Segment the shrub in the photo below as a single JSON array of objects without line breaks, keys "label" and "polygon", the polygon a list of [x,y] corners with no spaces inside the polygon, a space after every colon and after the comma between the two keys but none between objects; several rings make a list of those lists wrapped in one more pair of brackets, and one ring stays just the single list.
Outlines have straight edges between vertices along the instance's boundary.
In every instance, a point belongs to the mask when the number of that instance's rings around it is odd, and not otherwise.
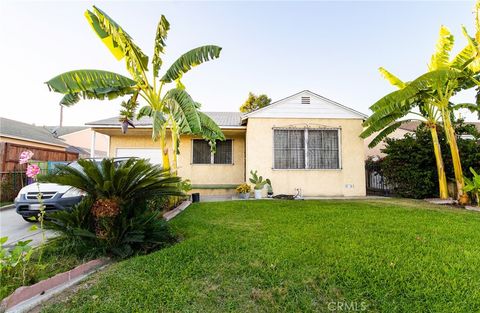
[{"label": "shrub", "polygon": [[251,191],[251,187],[247,183],[243,183],[236,187],[237,194],[238,193],[249,193]]},{"label": "shrub", "polygon": [[[399,196],[411,198],[422,198],[438,196],[438,178],[431,136],[429,130],[423,124],[412,134],[408,134],[402,139],[386,139],[386,146],[382,151],[387,156],[379,161],[380,169],[385,178],[387,184],[393,188],[393,192]],[[480,147],[478,133],[475,129],[464,124],[462,120],[455,123],[457,135],[468,134],[474,139],[457,139],[463,169],[467,169],[471,167],[480,168]],[[454,181],[454,175],[450,151],[443,130],[439,128],[438,133],[441,146],[445,169],[447,177],[450,181]]]},{"label": "shrub", "polygon": [[83,253],[89,249],[91,253],[104,254],[110,254],[123,258],[137,252],[146,252],[164,245],[172,240],[166,223],[162,218],[162,211],[147,205],[147,201],[155,197],[183,196],[179,188],[180,178],[171,176],[169,172],[142,159],[130,159],[119,163],[109,159],[104,159],[100,164],[91,160],[79,160],[78,164],[83,168],[79,169],[61,165],[58,173],[41,178],[45,181],[72,186],[87,192],[88,196],[70,212],[62,211],[50,214],[46,227],[60,232],[75,244],[75,248],[78,253]]},{"label": "shrub", "polygon": [[465,191],[471,193],[473,200],[474,201],[471,202],[476,201],[477,205],[480,206],[480,175],[472,168],[470,168],[470,172],[471,172],[473,176],[471,180],[467,177],[465,177],[465,183],[466,183],[465,187]]}]

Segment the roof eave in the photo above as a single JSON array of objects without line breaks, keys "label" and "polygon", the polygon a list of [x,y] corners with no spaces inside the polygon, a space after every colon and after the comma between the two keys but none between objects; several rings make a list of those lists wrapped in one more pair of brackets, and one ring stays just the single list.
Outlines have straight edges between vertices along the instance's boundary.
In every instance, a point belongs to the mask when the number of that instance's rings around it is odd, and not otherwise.
[{"label": "roof eave", "polygon": [[56,146],[64,148],[68,147],[68,145],[67,144],[53,143],[45,141],[37,140],[21,137],[4,134],[0,133],[0,137],[10,138],[13,139],[26,141],[43,144],[48,145]]},{"label": "roof eave", "polygon": [[[122,127],[119,125],[114,125],[108,124],[104,125],[96,124],[85,124],[88,126],[92,128],[92,129],[99,128],[106,128],[115,129],[115,128],[119,129]],[[230,126],[219,126],[220,129],[246,129],[246,126],[240,125],[234,125]],[[152,125],[138,125],[133,129],[151,129],[152,127]],[[169,128],[171,127],[166,127]]]}]

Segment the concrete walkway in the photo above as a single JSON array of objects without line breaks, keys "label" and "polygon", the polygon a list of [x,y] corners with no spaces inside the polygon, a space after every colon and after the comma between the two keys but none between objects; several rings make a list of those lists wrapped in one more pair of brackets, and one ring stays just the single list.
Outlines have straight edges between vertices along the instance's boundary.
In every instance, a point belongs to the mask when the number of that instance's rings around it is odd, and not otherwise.
[{"label": "concrete walkway", "polygon": [[[15,212],[15,208],[12,204],[11,207],[3,208],[0,211],[0,237],[8,236],[8,240],[5,246],[9,246],[14,245],[17,241],[33,240],[29,245],[35,246],[40,244],[42,240],[42,235],[40,229],[33,231],[29,229],[33,226],[31,225],[37,225],[39,228],[39,223],[31,223],[24,220],[20,215]],[[54,233],[50,231],[46,231],[47,238],[50,238],[54,236]]]}]

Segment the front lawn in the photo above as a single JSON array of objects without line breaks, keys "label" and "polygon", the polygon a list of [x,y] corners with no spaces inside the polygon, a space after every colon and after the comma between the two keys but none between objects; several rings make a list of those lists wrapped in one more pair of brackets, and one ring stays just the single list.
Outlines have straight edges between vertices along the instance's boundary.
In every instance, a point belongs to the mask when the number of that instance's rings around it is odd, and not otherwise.
[{"label": "front lawn", "polygon": [[40,248],[35,248],[31,258],[26,264],[21,263],[9,271],[5,269],[0,273],[0,300],[8,296],[19,287],[32,285],[42,280],[52,277],[57,274],[71,269],[91,259],[86,257],[82,258],[66,251],[66,244],[57,242],[60,239],[53,239],[44,246],[42,257],[40,259]]},{"label": "front lawn", "polygon": [[480,213],[450,209],[440,209],[420,201],[243,201],[194,204],[171,222],[182,242],[149,255],[132,258],[112,266],[108,270],[93,277],[94,285],[90,288],[84,288],[65,303],[58,303],[43,309],[47,312],[256,312],[273,311],[298,312],[339,310],[339,306],[358,310],[389,312],[472,312],[480,310]]}]

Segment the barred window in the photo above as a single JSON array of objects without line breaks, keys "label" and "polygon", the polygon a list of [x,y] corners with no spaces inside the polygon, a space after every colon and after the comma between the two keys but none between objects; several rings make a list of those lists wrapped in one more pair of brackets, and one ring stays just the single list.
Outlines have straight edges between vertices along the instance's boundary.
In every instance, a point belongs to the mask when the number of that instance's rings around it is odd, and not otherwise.
[{"label": "barred window", "polygon": [[214,155],[214,164],[232,164],[232,140],[227,140],[223,141],[217,141],[216,144],[216,152]]},{"label": "barred window", "polygon": [[200,139],[193,139],[193,155],[192,164],[232,164],[232,153],[233,147],[231,138],[224,141],[216,141],[216,152],[214,155],[211,151],[209,143],[207,141]]},{"label": "barred window", "polygon": [[204,140],[193,140],[193,164],[210,164],[211,162],[211,150],[210,146],[208,142]]},{"label": "barred window", "polygon": [[336,169],[340,168],[339,144],[338,130],[326,129],[274,129],[274,169]]}]

